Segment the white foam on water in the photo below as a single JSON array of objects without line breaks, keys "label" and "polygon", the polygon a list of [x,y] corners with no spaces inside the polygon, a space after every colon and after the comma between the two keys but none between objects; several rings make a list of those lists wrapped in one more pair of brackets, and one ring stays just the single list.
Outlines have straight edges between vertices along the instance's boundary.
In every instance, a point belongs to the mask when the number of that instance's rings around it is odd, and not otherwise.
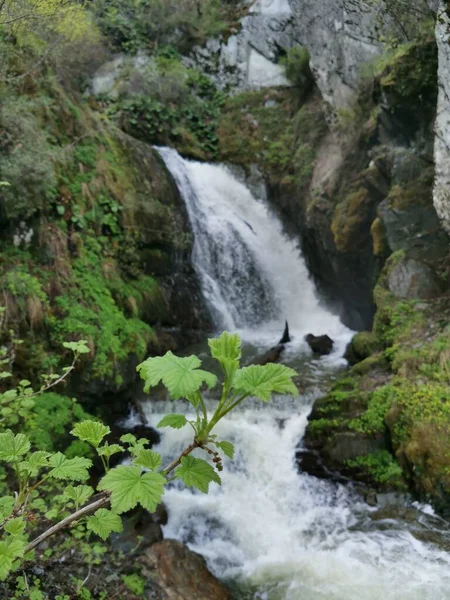
[{"label": "white foam on water", "polygon": [[[404,523],[394,519],[377,528],[369,526],[371,508],[348,488],[300,473],[294,455],[304,434],[315,391],[297,398],[278,398],[268,405],[251,400],[218,425],[216,434],[235,443],[236,453],[233,461],[226,460],[220,487],[212,483],[209,495],[203,495],[174,483],[163,497],[170,513],[164,536],[180,539],[206,558],[211,569],[220,577],[254,584],[258,590],[253,597],[265,600],[450,600],[450,555],[415,538]],[[294,340],[286,346],[285,358],[310,352],[303,339],[306,333],[327,334],[336,341],[332,356],[309,364],[319,375],[339,365],[351,332],[321,304],[296,242],[287,238],[277,217],[223,166],[186,161],[173,150],[163,147],[159,152],[173,175],[186,204],[195,238],[192,262],[200,277],[203,290],[219,330],[238,331],[246,342],[266,348],[277,340],[287,318]],[[192,440],[192,430],[186,427],[181,430],[164,429],[159,450],[169,461]],[[154,427],[165,413],[187,411],[186,403],[149,403],[144,407],[150,422]]]}]

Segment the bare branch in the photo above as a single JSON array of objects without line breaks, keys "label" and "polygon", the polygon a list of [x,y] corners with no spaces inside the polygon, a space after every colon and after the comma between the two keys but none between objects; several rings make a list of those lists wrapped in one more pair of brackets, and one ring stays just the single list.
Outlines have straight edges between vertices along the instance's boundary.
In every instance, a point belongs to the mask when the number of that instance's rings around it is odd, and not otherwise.
[{"label": "bare branch", "polygon": [[110,492],[103,492],[101,496],[95,501],[89,504],[68,516],[58,523],[48,529],[39,536],[29,543],[25,549],[25,554],[31,551],[47,539],[70,525],[74,522],[91,513],[110,502]]}]

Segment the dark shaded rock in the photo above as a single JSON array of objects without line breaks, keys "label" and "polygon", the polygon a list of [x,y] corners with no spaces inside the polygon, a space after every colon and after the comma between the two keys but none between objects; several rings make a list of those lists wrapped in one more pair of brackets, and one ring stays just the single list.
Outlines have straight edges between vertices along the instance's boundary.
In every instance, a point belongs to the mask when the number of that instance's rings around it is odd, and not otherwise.
[{"label": "dark shaded rock", "polygon": [[332,353],[334,343],[332,339],[328,335],[314,336],[313,334],[309,334],[304,337],[306,341],[314,353],[322,355],[326,355]]},{"label": "dark shaded rock", "polygon": [[150,513],[143,508],[139,507],[126,514],[122,519],[123,525],[123,531],[119,534],[113,534],[110,539],[112,548],[115,552],[120,552],[126,555],[134,555],[142,553],[144,550],[153,544],[162,541],[163,535],[161,525],[167,522],[167,513],[163,504],[159,504],[155,513]]},{"label": "dark shaded rock", "polygon": [[393,295],[398,298],[415,299],[413,298],[428,299],[441,295],[442,290],[434,270],[426,264],[410,258],[405,258],[397,263],[390,271],[388,277],[388,286]]},{"label": "dark shaded rock", "polygon": [[231,600],[231,595],[227,588],[211,574],[206,565],[205,559],[187,548],[184,544],[175,540],[165,540],[150,546],[138,560],[142,565],[142,574],[158,586],[166,595],[167,600]]},{"label": "dark shaded rock", "polygon": [[335,471],[331,471],[323,460],[318,452],[305,449],[303,449],[296,452],[296,461],[300,472],[306,473],[319,479],[329,480],[342,483],[344,482],[348,482],[348,478]]}]

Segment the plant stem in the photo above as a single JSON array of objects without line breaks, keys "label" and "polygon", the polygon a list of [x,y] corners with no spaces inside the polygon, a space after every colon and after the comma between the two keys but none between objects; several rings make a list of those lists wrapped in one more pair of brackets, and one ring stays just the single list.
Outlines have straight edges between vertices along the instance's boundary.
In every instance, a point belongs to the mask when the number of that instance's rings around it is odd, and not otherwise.
[{"label": "plant stem", "polygon": [[73,513],[45,531],[39,536],[29,543],[25,549],[25,554],[26,554],[35,548],[47,539],[61,530],[65,528],[75,521],[95,511],[106,504],[110,501],[110,492],[103,492],[101,496],[95,501]]},{"label": "plant stem", "polygon": [[178,458],[173,461],[166,467],[160,473],[165,476],[178,466],[181,464],[181,459],[186,456],[190,454],[194,449],[198,447],[202,447],[202,444],[196,441],[195,441],[187,447],[179,456]]}]

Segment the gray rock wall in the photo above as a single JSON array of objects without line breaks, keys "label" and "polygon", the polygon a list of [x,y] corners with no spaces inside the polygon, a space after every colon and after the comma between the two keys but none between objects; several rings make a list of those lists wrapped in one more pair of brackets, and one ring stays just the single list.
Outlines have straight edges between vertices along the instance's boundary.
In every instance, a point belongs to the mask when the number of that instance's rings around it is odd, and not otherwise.
[{"label": "gray rock wall", "polygon": [[438,46],[439,60],[438,75],[439,91],[437,113],[435,128],[435,169],[434,206],[446,230],[450,233],[450,20],[445,7],[448,3],[442,0],[440,4],[436,28],[436,37]]}]

